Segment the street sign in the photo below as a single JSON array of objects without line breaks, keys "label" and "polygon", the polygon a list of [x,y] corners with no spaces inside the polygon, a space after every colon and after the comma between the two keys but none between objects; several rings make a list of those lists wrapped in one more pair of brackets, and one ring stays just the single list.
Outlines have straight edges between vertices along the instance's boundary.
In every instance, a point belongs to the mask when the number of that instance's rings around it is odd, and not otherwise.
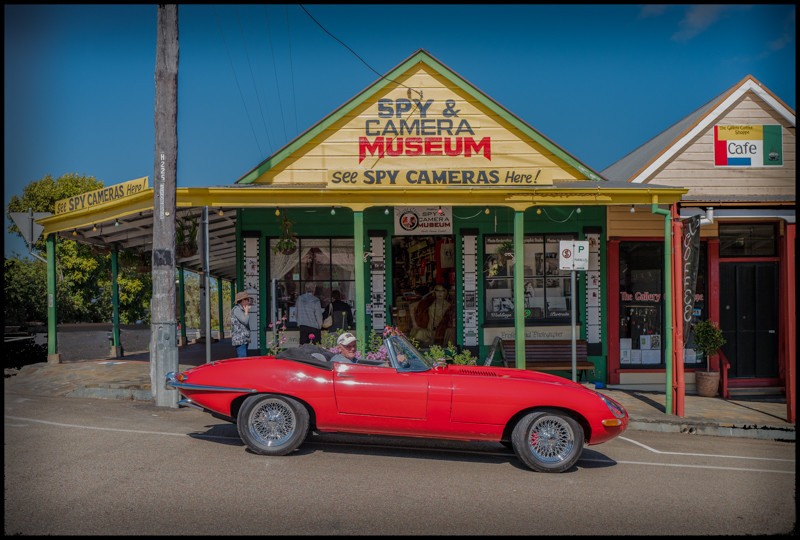
[{"label": "street sign", "polygon": [[52,215],[48,212],[30,212],[24,212],[10,213],[10,216],[20,231],[28,246],[30,246],[36,242],[45,227],[34,222],[37,220]]},{"label": "street sign", "polygon": [[588,241],[559,241],[559,270],[588,270],[589,254],[589,245]]}]

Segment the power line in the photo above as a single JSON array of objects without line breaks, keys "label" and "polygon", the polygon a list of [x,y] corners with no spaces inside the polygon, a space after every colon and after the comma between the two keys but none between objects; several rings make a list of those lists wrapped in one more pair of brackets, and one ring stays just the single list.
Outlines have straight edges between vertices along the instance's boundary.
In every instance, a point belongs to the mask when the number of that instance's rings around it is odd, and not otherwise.
[{"label": "power line", "polygon": [[422,92],[409,87],[401,83],[384,76],[373,68],[362,58],[343,42],[334,36],[311,15],[301,3],[300,6],[313,21],[326,33],[331,37],[338,42],[354,55],[372,71],[378,75],[379,77],[404,87],[419,94],[422,100]]},{"label": "power line", "polygon": [[295,132],[299,131],[298,130],[297,109],[296,104],[296,93],[294,83],[293,63],[292,58],[292,51],[290,34],[289,21],[289,16],[288,7],[286,7],[287,40],[288,41],[289,51],[290,75],[292,87],[292,99],[294,114],[295,128]]},{"label": "power line", "polygon": [[264,110],[260,98],[260,94],[258,90],[248,52],[244,33],[238,11],[238,7],[235,7],[236,16],[245,52],[246,59],[250,73],[251,79],[256,96],[263,124],[268,141],[269,151],[271,154],[272,148],[271,141],[268,130],[267,123],[264,117]]},{"label": "power line", "polygon": [[283,112],[283,108],[278,79],[277,68],[269,23],[269,20],[266,5],[264,8],[266,25],[268,38],[273,62],[273,70],[275,78],[276,87],[276,91],[278,98],[279,107],[280,109],[285,141],[288,141],[288,135],[286,131],[286,124]]},{"label": "power line", "polygon": [[239,83],[230,53],[225,39],[220,20],[215,7],[212,6],[218,25],[232,70],[235,82],[244,106],[247,117],[257,146],[259,151],[259,155],[263,157],[263,152],[261,149],[260,144],[256,135],[254,127],[245,101],[241,87]]}]

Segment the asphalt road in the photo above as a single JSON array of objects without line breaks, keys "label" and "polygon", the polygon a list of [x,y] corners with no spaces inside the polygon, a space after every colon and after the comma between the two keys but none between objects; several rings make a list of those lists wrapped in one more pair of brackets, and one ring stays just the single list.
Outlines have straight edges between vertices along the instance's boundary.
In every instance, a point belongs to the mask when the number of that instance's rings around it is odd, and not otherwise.
[{"label": "asphalt road", "polygon": [[787,534],[795,529],[795,442],[633,431],[602,445],[586,448],[576,467],[562,474],[542,474],[527,469],[502,445],[346,435],[314,435],[291,456],[267,457],[248,452],[238,437],[235,426],[194,409],[167,409],[136,401],[40,397],[6,392],[4,426],[5,534],[127,534],[148,535],[177,534],[342,535],[346,534],[631,535]]}]

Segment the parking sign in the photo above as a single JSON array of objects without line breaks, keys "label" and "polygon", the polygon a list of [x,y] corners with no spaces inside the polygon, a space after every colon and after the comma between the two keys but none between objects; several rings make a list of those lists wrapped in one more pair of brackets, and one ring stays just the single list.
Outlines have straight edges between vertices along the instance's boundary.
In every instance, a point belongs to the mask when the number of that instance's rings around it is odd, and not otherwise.
[{"label": "parking sign", "polygon": [[588,241],[559,241],[559,270],[588,270],[589,254],[589,245]]}]

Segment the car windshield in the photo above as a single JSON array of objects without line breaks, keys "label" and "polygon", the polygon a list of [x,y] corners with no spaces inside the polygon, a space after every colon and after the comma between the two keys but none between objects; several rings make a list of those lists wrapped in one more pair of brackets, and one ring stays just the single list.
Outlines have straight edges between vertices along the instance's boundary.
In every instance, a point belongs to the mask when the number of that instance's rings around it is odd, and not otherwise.
[{"label": "car windshield", "polygon": [[385,343],[393,359],[396,368],[400,371],[426,371],[432,368],[432,363],[426,358],[403,336],[393,336],[385,339]]}]

